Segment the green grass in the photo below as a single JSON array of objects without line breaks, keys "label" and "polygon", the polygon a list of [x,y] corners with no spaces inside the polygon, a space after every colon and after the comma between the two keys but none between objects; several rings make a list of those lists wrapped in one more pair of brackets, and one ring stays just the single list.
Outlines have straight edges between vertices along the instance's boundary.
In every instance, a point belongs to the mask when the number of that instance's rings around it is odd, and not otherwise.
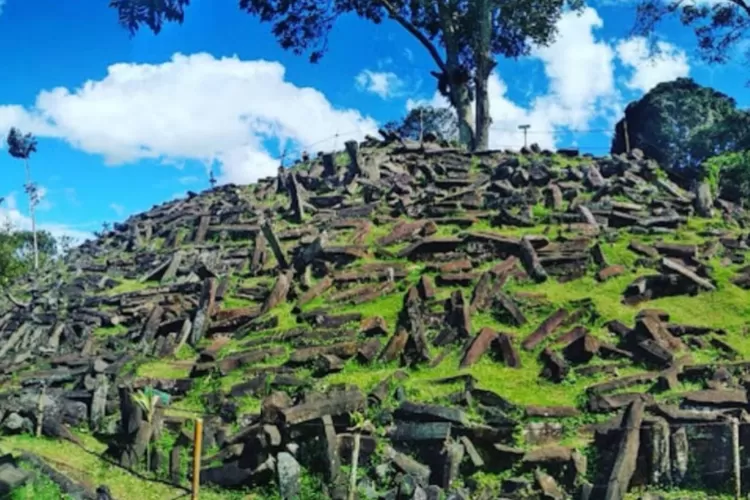
[{"label": "green grass", "polygon": [[222,309],[237,309],[242,308],[256,304],[256,303],[251,300],[246,299],[242,298],[237,298],[230,296],[223,298],[222,305]]},{"label": "green grass", "polygon": [[[0,446],[1,451],[16,454],[28,452],[38,455],[56,469],[76,481],[90,485],[107,485],[115,498],[133,498],[133,492],[137,492],[137,497],[141,500],[154,500],[171,499],[186,495],[185,490],[159,482],[142,478],[101,458],[107,448],[106,444],[89,435],[79,433],[78,437],[82,440],[82,447],[67,441],[61,441],[44,438],[36,438],[26,435],[4,436]],[[200,498],[207,500],[238,500],[248,498],[244,492],[218,491],[202,487],[200,491]],[[142,475],[153,476],[153,474],[140,471]],[[46,497],[32,497],[36,499]]]},{"label": "green grass", "polygon": [[136,376],[140,378],[169,379],[175,379],[188,378],[191,367],[190,363],[165,360],[158,360],[156,361],[151,361],[138,365],[136,369]]},{"label": "green grass", "polygon": [[129,330],[123,325],[115,325],[110,327],[100,327],[94,330],[93,334],[98,337],[102,337],[115,336],[120,335],[127,332]]},{"label": "green grass", "polygon": [[63,493],[57,483],[47,476],[42,473],[42,471],[31,465],[21,461],[20,467],[32,473],[32,479],[23,486],[12,491],[8,500],[72,500],[73,497]]}]

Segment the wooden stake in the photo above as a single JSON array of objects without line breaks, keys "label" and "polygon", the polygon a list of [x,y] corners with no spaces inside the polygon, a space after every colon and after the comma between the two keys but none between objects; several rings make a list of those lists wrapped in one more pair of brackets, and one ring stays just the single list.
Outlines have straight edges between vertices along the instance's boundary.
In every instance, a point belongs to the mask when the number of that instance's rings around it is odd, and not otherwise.
[{"label": "wooden stake", "polygon": [[623,121],[623,126],[625,143],[626,153],[630,154],[630,142],[628,128],[627,120],[626,117]]},{"label": "wooden stake", "polygon": [[200,470],[203,426],[203,422],[201,418],[196,418],[195,422],[194,437],[193,471],[193,479],[191,500],[198,500],[200,479]]},{"label": "wooden stake", "polygon": [[348,500],[355,500],[357,481],[357,471],[360,448],[361,435],[359,429],[354,435],[354,444],[352,454],[352,459],[350,481],[348,496]]},{"label": "wooden stake", "polygon": [[37,412],[38,410],[36,430],[35,434],[37,438],[41,437],[42,431],[43,417],[44,403],[45,387],[42,385],[38,400]]},{"label": "wooden stake", "polygon": [[731,421],[733,457],[732,456],[735,495],[736,500],[740,500],[742,498],[741,491],[741,474],[740,453],[739,430],[739,422],[737,418],[732,418]]}]

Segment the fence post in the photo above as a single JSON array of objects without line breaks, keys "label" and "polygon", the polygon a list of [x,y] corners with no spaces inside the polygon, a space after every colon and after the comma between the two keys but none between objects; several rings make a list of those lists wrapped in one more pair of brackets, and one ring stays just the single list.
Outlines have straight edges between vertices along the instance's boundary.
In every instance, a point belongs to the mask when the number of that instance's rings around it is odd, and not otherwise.
[{"label": "fence post", "polygon": [[42,431],[43,420],[44,404],[44,399],[46,386],[42,385],[39,395],[37,409],[37,420],[36,425],[35,434],[37,438],[41,437]]},{"label": "fence post", "polygon": [[731,421],[732,434],[733,466],[734,479],[735,499],[740,500],[741,498],[741,476],[740,455],[739,432],[739,420],[736,418],[732,418]]},{"label": "fence post", "polygon": [[203,426],[203,422],[202,418],[196,418],[195,422],[194,437],[193,471],[192,493],[191,500],[198,500],[200,477],[200,469],[202,442]]}]

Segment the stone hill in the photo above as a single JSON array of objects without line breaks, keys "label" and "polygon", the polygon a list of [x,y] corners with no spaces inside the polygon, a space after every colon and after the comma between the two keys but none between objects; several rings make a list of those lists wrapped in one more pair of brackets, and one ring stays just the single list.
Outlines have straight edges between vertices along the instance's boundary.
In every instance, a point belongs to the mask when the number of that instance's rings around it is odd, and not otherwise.
[{"label": "stone hill", "polygon": [[[18,283],[0,306],[0,434],[40,431],[48,436],[77,442],[80,428],[87,427],[108,445],[107,455],[127,467],[142,471],[148,461],[157,476],[185,486],[193,417],[205,418],[202,483],[223,488],[254,488],[266,497],[346,498],[351,468],[355,468],[359,498],[498,498],[623,498],[627,488],[670,487],[734,491],[733,442],[741,441],[740,465],[750,463],[750,430],[745,421],[750,348],[745,331],[750,313],[750,267],[745,267],[748,213],[724,200],[712,200],[710,185],[679,186],[636,150],[629,156],[594,158],[573,150],[466,153],[431,142],[422,147],[390,137],[347,143],[346,153],[322,155],[250,186],[227,185],[155,207],[72,251],[64,261],[33,282]],[[161,391],[153,416],[137,403],[139,392]]]}]

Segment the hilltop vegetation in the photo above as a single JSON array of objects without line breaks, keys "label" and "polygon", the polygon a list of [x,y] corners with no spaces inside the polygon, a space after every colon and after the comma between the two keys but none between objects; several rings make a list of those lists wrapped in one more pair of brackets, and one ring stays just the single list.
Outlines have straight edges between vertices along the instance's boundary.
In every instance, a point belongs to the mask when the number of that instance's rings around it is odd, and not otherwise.
[{"label": "hilltop vegetation", "polygon": [[[62,469],[85,460],[74,446],[58,447],[24,436],[37,428],[39,399],[44,400],[40,431],[48,437],[76,442],[144,475],[188,487],[193,418],[204,418],[203,484],[229,499],[235,490],[249,490],[263,498],[339,498],[348,494],[353,440],[361,442],[353,488],[361,495],[461,492],[475,498],[584,490],[606,493],[611,474],[627,474],[621,463],[633,464],[625,485],[728,491],[732,469],[702,459],[708,445],[731,430],[723,417],[748,402],[740,385],[750,351],[744,330],[750,316],[745,212],[703,181],[687,191],[638,151],[605,159],[578,155],[576,151],[488,152],[474,155],[430,141],[422,146],[385,133],[385,141],[348,142],[346,152],[317,157],[252,186],[221,186],[161,205],[118,224],[68,254],[64,263],[12,288],[15,301],[3,304],[0,352],[4,394],[0,424],[9,450],[34,450]],[[621,453],[616,443],[632,441],[634,429],[674,451],[666,459],[645,445]],[[691,428],[696,407],[717,426],[711,439]],[[87,480],[108,483],[116,498],[134,478],[96,475]],[[685,428],[690,458],[680,456],[675,435],[660,424]],[[712,456],[731,456],[731,449],[717,447]],[[89,476],[67,468],[74,477]]]}]

